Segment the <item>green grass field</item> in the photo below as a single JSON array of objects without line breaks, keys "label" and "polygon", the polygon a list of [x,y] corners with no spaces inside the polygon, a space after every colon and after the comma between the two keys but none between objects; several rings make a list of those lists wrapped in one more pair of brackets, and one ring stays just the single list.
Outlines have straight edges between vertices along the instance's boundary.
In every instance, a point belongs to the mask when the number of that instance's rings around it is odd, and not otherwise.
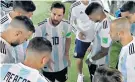
[{"label": "green grass field", "polygon": [[[33,15],[32,21],[33,20],[35,27],[37,24],[38,23],[44,20],[44,19],[49,17],[50,15],[50,6],[52,2],[53,1],[34,1],[36,5],[37,8]],[[68,75],[68,79],[67,82],[76,82],[77,76],[77,70],[76,65],[75,58],[73,58],[74,50],[74,45],[75,47],[74,43],[75,39],[75,35],[73,33],[72,36],[72,42],[70,50],[70,56],[72,65],[71,66],[69,69]],[[111,56],[110,67],[111,67],[115,68],[117,59],[118,59],[118,55],[120,51],[120,47],[121,45],[117,43],[113,43],[113,45],[111,49]],[[86,64],[84,62],[84,65],[83,72],[85,76],[84,78],[84,82],[90,82],[88,69]],[[71,3],[65,3],[66,9],[65,19],[67,19],[69,11],[69,10]],[[84,61],[86,59],[85,57]]]}]

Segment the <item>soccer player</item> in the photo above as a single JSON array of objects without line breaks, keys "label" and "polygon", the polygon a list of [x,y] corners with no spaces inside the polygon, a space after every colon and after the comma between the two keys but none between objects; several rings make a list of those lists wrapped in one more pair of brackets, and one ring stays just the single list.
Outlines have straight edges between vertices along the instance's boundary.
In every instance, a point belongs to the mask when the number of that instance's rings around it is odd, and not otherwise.
[{"label": "soccer player", "polygon": [[132,24],[131,28],[131,32],[135,37],[135,1],[129,1],[127,2],[122,6],[120,10],[121,10],[121,15],[122,17],[126,17],[129,18],[131,24]]},{"label": "soccer player", "polygon": [[31,20],[25,16],[15,16],[17,17],[13,18],[7,29],[3,32],[1,33],[0,40],[0,54],[1,58],[0,63],[14,63],[15,61],[15,60],[12,53],[13,47],[14,47],[22,43],[28,39],[32,34],[33,33],[35,32],[35,29]]},{"label": "soccer player", "polygon": [[14,17],[19,16],[21,15],[26,16],[29,18],[31,18],[33,14],[33,12],[34,12],[36,8],[34,3],[31,1],[13,1],[13,10],[8,14],[7,14],[0,19],[1,20],[0,33],[6,30],[9,24]]},{"label": "soccer player", "polygon": [[53,4],[52,2],[51,9],[50,8],[51,12],[51,13],[50,17],[46,19],[40,23],[39,22],[39,26],[36,29],[35,36],[37,36],[46,37],[52,44],[52,50],[51,59],[49,63],[47,64],[47,68],[43,68],[43,75],[49,79],[50,81],[54,82],[56,81],[61,82],[65,82],[67,80],[67,76],[68,66],[70,66],[69,51],[71,40],[71,29],[70,25],[67,21],[63,19],[65,12],[65,6],[60,2],[54,2]]},{"label": "soccer player", "polygon": [[[14,17],[23,15],[24,16],[28,16],[26,17],[31,18],[33,14],[33,13],[36,9],[36,8],[35,4],[31,1],[30,0],[28,1],[13,1],[13,10],[8,14],[1,18],[1,20],[0,33],[6,30],[9,24]],[[24,43],[16,47],[14,47],[13,53],[16,60],[15,62],[17,62],[15,63],[22,61],[20,62],[24,61],[25,52],[28,44],[28,42],[24,42]]]},{"label": "soccer player", "polygon": [[91,47],[91,53],[90,51],[87,61],[86,59],[86,63],[88,63],[89,73],[90,71],[91,82],[93,77],[93,76],[97,67],[103,65],[109,65],[109,48],[111,44],[111,39],[109,33],[110,29],[110,25],[109,25],[112,20],[114,17],[113,18],[110,14],[106,13],[101,5],[95,2],[91,3],[86,9],[85,12],[89,17],[92,21],[96,22],[100,22],[99,23],[95,29],[96,32],[95,33],[94,42],[93,40],[93,45]]},{"label": "soccer player", "polygon": [[8,14],[7,14],[1,18],[1,28],[0,32],[3,32],[5,29],[6,31],[6,29],[8,25],[14,17],[22,15],[27,16],[29,18],[31,18],[33,14],[33,10],[34,12],[36,8],[34,3],[31,1],[13,1],[13,10]]},{"label": "soccer player", "polygon": [[42,37],[36,37],[31,40],[30,41],[26,51],[26,57],[24,62],[23,63],[11,64],[6,64],[2,65],[1,69],[0,82],[51,82],[41,74],[40,74],[39,70],[46,65],[49,60],[51,56],[52,46],[50,42],[46,39]]},{"label": "soccer player", "polygon": [[121,72],[117,71],[119,70],[109,68],[104,66],[100,66],[100,67],[96,69],[93,80],[92,82],[123,82],[123,80]]},{"label": "soccer player", "polygon": [[[85,11],[86,7],[93,1],[87,0],[79,0],[81,1],[77,1],[71,5],[69,16],[69,19],[70,23],[74,28],[73,27],[73,32],[74,32],[76,36],[75,45],[75,50],[74,57],[78,60],[76,60],[78,75],[77,82],[83,82],[83,78],[84,76],[82,71],[83,67],[83,60],[86,52],[88,48],[91,44],[91,43],[94,38],[94,31],[95,23],[92,21],[88,19],[90,18],[86,15]],[[97,0],[99,1],[101,0]]]},{"label": "soccer player", "polygon": [[124,78],[124,82],[135,82],[135,63],[134,65],[135,59],[135,37],[132,36],[130,32],[130,26],[131,28],[130,20],[129,20],[126,18],[121,18],[114,20],[111,24],[110,34],[113,41],[119,41],[122,45],[123,46],[120,53],[119,60],[118,69],[121,73],[122,71],[122,74]]}]

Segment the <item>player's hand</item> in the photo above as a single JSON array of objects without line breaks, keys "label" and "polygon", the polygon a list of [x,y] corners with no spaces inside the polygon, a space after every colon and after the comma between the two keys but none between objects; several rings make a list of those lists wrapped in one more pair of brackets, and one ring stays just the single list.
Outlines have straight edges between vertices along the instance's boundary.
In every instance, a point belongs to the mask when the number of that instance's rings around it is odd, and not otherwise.
[{"label": "player's hand", "polygon": [[78,36],[79,36],[79,39],[84,40],[86,39],[86,37],[84,33],[80,32]]},{"label": "player's hand", "polygon": [[89,66],[93,63],[88,60],[90,59],[86,59],[85,63],[89,65]]},{"label": "player's hand", "polygon": [[91,52],[91,48],[90,47],[86,50],[90,53]]}]

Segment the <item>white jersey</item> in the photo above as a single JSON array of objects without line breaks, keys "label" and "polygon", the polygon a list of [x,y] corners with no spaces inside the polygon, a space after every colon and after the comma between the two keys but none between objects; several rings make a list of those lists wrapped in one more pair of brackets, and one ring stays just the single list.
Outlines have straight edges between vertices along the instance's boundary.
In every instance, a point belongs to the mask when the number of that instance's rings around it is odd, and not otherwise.
[{"label": "white jersey", "polygon": [[[108,17],[106,17],[103,21],[98,24],[96,29],[94,30],[96,30],[95,37],[93,42],[92,49],[89,55],[88,54],[88,58],[90,58],[96,55],[101,49],[101,47],[108,48],[110,47],[112,41],[109,33],[110,29],[110,25],[111,19]],[[106,56],[102,58],[92,62],[94,64],[99,65],[103,65],[104,64],[109,65],[109,52],[108,50],[108,55],[106,55]]]},{"label": "white jersey", "polygon": [[[80,1],[78,1],[72,4],[70,9],[69,18],[70,23],[74,28],[73,27],[73,31],[76,35],[76,37],[79,41],[80,40],[84,42],[92,42],[92,41],[94,38],[94,29],[96,25],[95,24],[93,21],[89,20],[89,17],[86,15],[85,10],[90,3],[94,1],[97,1],[95,0],[90,0],[88,5],[87,6],[85,5]],[[79,35],[80,32],[83,32],[85,34],[86,38],[85,40],[81,40],[78,35]]]},{"label": "white jersey", "polygon": [[1,73],[0,82],[51,82],[49,80],[39,73],[39,71],[37,70],[24,65],[21,63],[17,63],[19,64],[8,64],[2,65],[1,69]]},{"label": "white jersey", "polygon": [[70,25],[67,21],[63,20],[55,27],[51,24],[50,23],[49,18],[48,18],[43,21],[44,22],[39,23],[39,27],[37,28],[36,29],[35,36],[38,36],[47,38],[52,44],[52,51],[51,58],[54,62],[55,63],[51,63],[51,66],[53,70],[51,70],[47,68],[43,69],[44,71],[49,72],[57,72],[62,70],[68,66],[68,63],[65,57],[65,48],[66,38],[70,38],[71,36],[71,29]]},{"label": "white jersey", "polygon": [[133,39],[130,43],[125,46],[122,47],[119,58],[118,70],[121,72],[124,77],[124,82],[135,82],[135,37],[133,37]]},{"label": "white jersey", "polygon": [[1,22],[0,25],[1,23],[0,29],[0,33],[6,30],[8,27],[12,19],[9,14],[7,14],[1,18],[0,21]]},{"label": "white jersey", "polygon": [[13,63],[15,60],[13,56],[12,57],[12,53],[13,47],[1,37],[0,38],[0,63]]},{"label": "white jersey", "polygon": [[[23,61],[25,57],[25,53],[28,43],[29,42],[24,42],[24,43],[19,45],[15,47],[14,48],[12,51],[12,55],[15,59],[15,61],[10,63],[18,63]],[[1,18],[1,19],[0,33],[1,33],[7,29],[9,25],[12,20],[9,14],[6,15]]]}]

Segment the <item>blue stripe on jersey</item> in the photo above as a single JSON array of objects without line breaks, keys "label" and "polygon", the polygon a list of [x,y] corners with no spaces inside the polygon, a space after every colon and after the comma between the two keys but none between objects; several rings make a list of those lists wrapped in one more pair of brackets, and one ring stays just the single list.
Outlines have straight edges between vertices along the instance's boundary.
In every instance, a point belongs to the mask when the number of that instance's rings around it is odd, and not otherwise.
[{"label": "blue stripe on jersey", "polygon": [[124,54],[123,58],[121,58],[123,59],[119,61],[122,61],[120,65],[121,65],[121,71],[124,77],[124,82],[127,82],[127,70],[126,66],[127,54]]},{"label": "blue stripe on jersey", "polygon": [[[24,55],[23,53],[24,56],[24,60],[26,56],[26,54],[25,53],[29,42],[27,41],[23,43],[23,47]],[[19,56],[18,55],[18,57],[19,57]]]},{"label": "blue stripe on jersey", "polygon": [[14,49],[15,61],[16,63],[18,60],[18,56],[17,49],[19,48],[14,48]]},{"label": "blue stripe on jersey", "polygon": [[134,22],[131,26],[131,32],[135,37],[135,24]]},{"label": "blue stripe on jersey", "polygon": [[[43,27],[41,28],[42,32],[42,37],[46,38],[46,27]],[[45,25],[44,24],[44,26],[45,26]]]},{"label": "blue stripe on jersey", "polygon": [[21,68],[17,75],[18,75],[26,79],[29,75],[30,74],[30,70],[24,69],[26,68]]},{"label": "blue stripe on jersey", "polygon": [[12,66],[13,65],[3,65],[1,68],[1,72],[0,77],[1,75],[0,79],[1,78],[0,80],[4,79],[4,78],[6,75],[8,71]]},{"label": "blue stripe on jersey", "polygon": [[[67,25],[64,24],[63,29],[64,33],[67,33],[68,32],[68,28]],[[68,63],[66,59],[65,58],[64,56],[63,61],[64,67],[67,67],[68,65]],[[65,48],[65,42],[66,44],[65,40],[67,39],[62,39],[62,43],[63,47],[64,48]],[[65,49],[64,49],[63,50],[63,55],[65,55],[64,52],[65,54]],[[66,34],[65,35],[66,37]]]},{"label": "blue stripe on jersey", "polygon": [[[59,69],[59,59],[58,46],[57,45],[53,45],[53,54],[52,54],[54,57],[54,63],[55,61],[54,67],[54,71],[58,71]],[[52,31],[52,36],[54,37],[58,36],[57,29],[53,28]]]},{"label": "blue stripe on jersey", "polygon": [[108,66],[109,64],[109,55],[106,55],[105,62]]}]

